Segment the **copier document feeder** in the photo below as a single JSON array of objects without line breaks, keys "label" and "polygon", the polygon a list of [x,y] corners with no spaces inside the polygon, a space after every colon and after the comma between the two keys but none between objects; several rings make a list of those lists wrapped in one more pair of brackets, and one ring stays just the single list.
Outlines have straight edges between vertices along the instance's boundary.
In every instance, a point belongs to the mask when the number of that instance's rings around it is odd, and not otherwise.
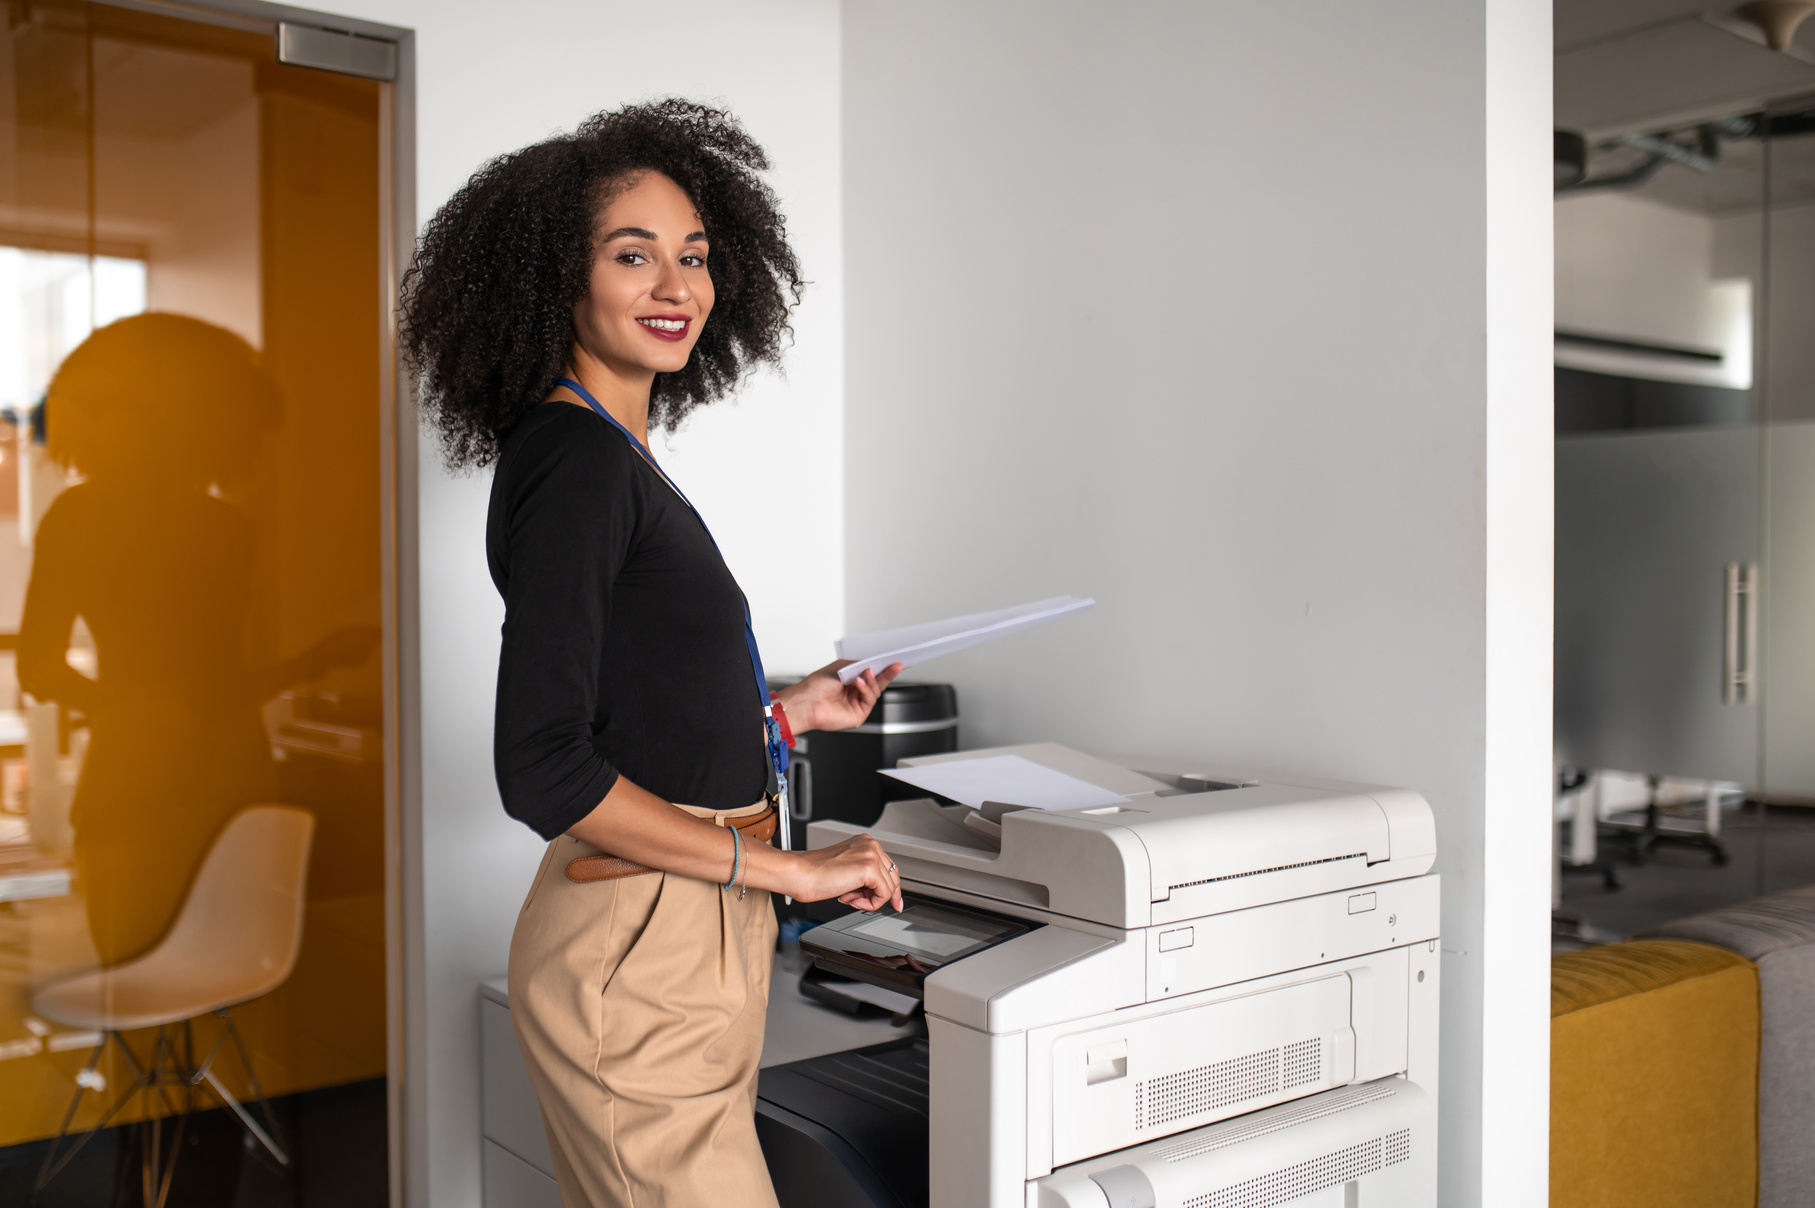
[{"label": "copier document feeder", "polygon": [[[1096,758],[1050,743],[906,759],[904,767],[1012,754],[1126,799],[1119,804],[1062,810],[986,801],[980,809],[930,798],[889,803],[871,832],[899,865],[909,903],[901,914],[851,915],[804,933],[800,945],[823,970],[921,997],[928,1037],[819,1060],[839,1067],[765,1070],[759,1119],[767,1147],[818,1154],[808,1165],[851,1167],[850,1190],[810,1197],[809,1202],[987,1208],[1435,1208],[1439,896],[1432,811],[1414,791],[1291,778],[1247,776],[1193,764]],[[864,830],[846,822],[810,825],[809,846],[825,847]],[[857,1149],[838,1138],[839,1119],[872,1113]],[[892,1103],[925,1132],[874,1116]],[[928,1071],[922,1089],[908,1067],[918,1060]]]}]

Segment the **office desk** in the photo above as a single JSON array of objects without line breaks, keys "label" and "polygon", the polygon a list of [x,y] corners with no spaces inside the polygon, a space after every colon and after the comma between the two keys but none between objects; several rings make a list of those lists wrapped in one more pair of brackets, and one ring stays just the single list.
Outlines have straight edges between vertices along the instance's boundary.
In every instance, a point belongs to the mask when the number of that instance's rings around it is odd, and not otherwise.
[{"label": "office desk", "polygon": [[70,870],[65,862],[40,854],[34,847],[23,846],[16,848],[0,847],[0,902],[18,901],[67,895],[71,889]]}]

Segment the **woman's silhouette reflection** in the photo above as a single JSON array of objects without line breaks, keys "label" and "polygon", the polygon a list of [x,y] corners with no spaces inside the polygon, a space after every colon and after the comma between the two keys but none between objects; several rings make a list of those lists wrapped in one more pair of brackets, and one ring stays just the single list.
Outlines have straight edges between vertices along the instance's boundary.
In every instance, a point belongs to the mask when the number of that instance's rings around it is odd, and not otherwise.
[{"label": "woman's silhouette reflection", "polygon": [[[247,659],[255,530],[251,519],[230,501],[234,486],[253,477],[263,437],[280,425],[278,393],[249,344],[221,328],[183,316],[154,313],[128,318],[95,332],[62,364],[46,396],[49,455],[84,478],[53,501],[38,529],[19,642],[19,684],[39,701],[55,701],[86,718],[91,738],[72,806],[77,883],[85,901],[91,935],[104,964],[115,964],[149,949],[169,926],[213,837],[239,807],[275,797],[275,769],[260,706],[284,687],[369,658],[379,634],[369,627],[339,631],[296,658],[255,671]],[[95,643],[99,677],[91,680],[66,662],[76,617],[84,618]]]}]

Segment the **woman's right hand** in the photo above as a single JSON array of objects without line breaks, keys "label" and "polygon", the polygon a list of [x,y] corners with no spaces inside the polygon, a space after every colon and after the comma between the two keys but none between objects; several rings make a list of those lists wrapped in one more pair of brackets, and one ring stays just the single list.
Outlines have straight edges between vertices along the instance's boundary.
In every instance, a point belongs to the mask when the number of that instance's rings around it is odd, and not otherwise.
[{"label": "woman's right hand", "polygon": [[835,897],[842,903],[867,911],[874,911],[891,902],[898,912],[903,908],[899,870],[878,842],[867,833],[826,848],[784,853],[791,867],[785,873],[783,891],[800,901],[811,902]]},{"label": "woman's right hand", "polygon": [[902,905],[899,872],[879,843],[867,833],[827,848],[810,851],[783,851],[766,843],[736,838],[723,827],[684,812],[620,775],[599,805],[567,831],[570,835],[614,855],[682,876],[723,885],[734,881],[750,888],[785,893],[806,902],[835,898],[858,909],[873,911],[892,901],[898,911]]}]

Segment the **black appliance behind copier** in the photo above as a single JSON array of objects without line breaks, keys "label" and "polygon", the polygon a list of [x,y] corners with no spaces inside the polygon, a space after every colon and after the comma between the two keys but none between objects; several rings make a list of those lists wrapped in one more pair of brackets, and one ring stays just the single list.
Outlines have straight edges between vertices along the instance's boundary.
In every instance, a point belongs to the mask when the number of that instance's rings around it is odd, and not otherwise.
[{"label": "black appliance behind copier", "polygon": [[906,1038],[864,1048],[767,1068],[760,1073],[756,1114],[757,1130],[781,1208],[928,1208],[928,1044],[924,1038]]},{"label": "black appliance behind copier", "polygon": [[958,714],[955,687],[940,683],[906,683],[898,681],[886,688],[863,723],[850,730],[806,734],[793,759],[798,768],[789,774],[796,820],[843,820],[862,826],[874,825],[887,802],[926,796],[924,791],[879,774],[878,769],[893,768],[903,758],[958,750]]}]

